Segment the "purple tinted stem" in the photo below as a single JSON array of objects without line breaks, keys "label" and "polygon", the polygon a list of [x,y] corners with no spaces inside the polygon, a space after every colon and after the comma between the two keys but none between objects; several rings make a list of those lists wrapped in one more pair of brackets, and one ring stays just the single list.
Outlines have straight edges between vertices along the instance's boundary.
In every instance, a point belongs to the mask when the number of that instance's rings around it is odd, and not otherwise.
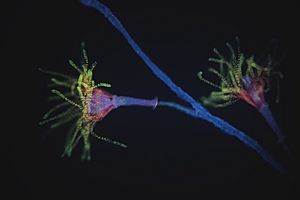
[{"label": "purple tinted stem", "polygon": [[113,98],[113,103],[114,107],[127,106],[144,106],[151,107],[155,108],[156,107],[158,103],[158,99],[156,98],[155,98],[151,100],[136,98],[124,96],[120,96],[114,95]]},{"label": "purple tinted stem", "polygon": [[275,133],[277,137],[279,145],[280,143],[284,149],[288,154],[291,158],[293,158],[292,154],[291,154],[289,149],[285,143],[285,136],[281,131],[272,114],[269,108],[269,105],[265,103],[265,104],[261,106],[260,110],[259,110],[260,112],[263,116],[269,125]]},{"label": "purple tinted stem", "polygon": [[256,141],[247,136],[242,132],[232,126],[226,122],[212,115],[197,101],[187,93],[178,86],[147,56],[129,34],[117,17],[113,14],[109,8],[100,2],[96,0],[80,0],[81,3],[87,6],[94,8],[104,15],[107,19],[124,37],[136,53],[152,71],[156,76],[160,79],[179,97],[183,100],[187,102],[192,106],[194,110],[192,112],[181,109],[183,107],[174,106],[171,104],[167,104],[168,106],[177,108],[177,109],[185,112],[186,113],[208,121],[212,123],[219,128],[225,132],[223,133],[236,137],[245,144],[252,148],[262,156],[264,160],[271,164],[275,168],[282,172],[281,167],[277,163],[262,147],[258,145]]},{"label": "purple tinted stem", "polygon": [[260,112],[263,116],[272,129],[276,134],[278,139],[278,143],[283,143],[285,138],[285,137],[278,126],[269,108],[268,104],[263,104],[265,105],[262,105],[259,111],[260,111]]}]

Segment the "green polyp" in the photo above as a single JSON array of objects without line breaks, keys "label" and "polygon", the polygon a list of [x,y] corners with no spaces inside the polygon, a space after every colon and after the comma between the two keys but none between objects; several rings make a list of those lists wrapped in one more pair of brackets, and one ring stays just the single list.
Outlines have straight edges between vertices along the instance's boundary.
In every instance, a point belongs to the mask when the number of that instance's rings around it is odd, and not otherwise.
[{"label": "green polyp", "polygon": [[207,80],[202,77],[202,72],[198,74],[199,79],[212,86],[220,90],[219,92],[215,91],[211,92],[210,96],[200,99],[205,105],[217,107],[223,107],[231,104],[241,98],[245,100],[243,97],[247,92],[247,88],[245,88],[245,84],[242,79],[247,76],[252,80],[258,80],[263,81],[264,86],[268,88],[269,77],[272,72],[272,74],[277,73],[270,70],[272,70],[269,65],[265,67],[260,65],[256,63],[253,56],[246,57],[242,52],[241,54],[238,37],[236,40],[238,45],[236,54],[234,50],[230,44],[226,42],[226,46],[228,47],[230,54],[229,58],[225,58],[224,56],[220,54],[218,50],[214,48],[213,50],[217,57],[218,58],[209,58],[209,61],[219,64],[219,72],[217,69],[209,68],[209,71],[216,75],[220,80],[219,84],[213,83]]},{"label": "green polyp", "polygon": [[[93,77],[93,70],[97,63],[96,61],[89,67],[87,53],[85,49],[82,49],[83,63],[79,66],[75,64],[72,60],[69,60],[69,65],[79,73],[78,77],[76,78],[63,74],[39,69],[45,73],[54,76],[51,80],[54,87],[51,91],[55,96],[50,97],[56,100],[61,100],[64,102],[59,102],[44,115],[43,120],[40,124],[53,123],[50,127],[55,128],[63,125],[67,123],[74,122],[70,129],[65,140],[64,151],[61,157],[65,156],[70,157],[79,142],[83,142],[83,148],[81,158],[83,160],[90,160],[91,158],[90,151],[91,153],[91,135],[101,140],[124,147],[125,145],[115,141],[93,134],[94,126],[96,122],[94,118],[90,116],[90,101],[94,87],[111,87],[110,83],[103,83],[95,84]],[[81,47],[85,47],[83,43]],[[60,113],[57,111],[63,111]]]},{"label": "green polyp", "polygon": [[231,104],[236,101],[236,96],[241,90],[243,86],[241,81],[243,76],[242,68],[245,63],[245,57],[243,53],[240,53],[240,50],[238,38],[236,38],[238,45],[238,50],[236,54],[232,46],[228,43],[226,43],[227,48],[229,49],[230,55],[228,59],[221,54],[216,48],[212,49],[217,56],[217,58],[209,58],[209,61],[215,63],[219,64],[219,70],[213,68],[209,68],[209,71],[216,75],[220,79],[219,85],[206,80],[201,77],[199,77],[201,80],[219,89],[219,91],[214,91],[207,97],[200,98],[205,105],[216,107],[223,107]]}]

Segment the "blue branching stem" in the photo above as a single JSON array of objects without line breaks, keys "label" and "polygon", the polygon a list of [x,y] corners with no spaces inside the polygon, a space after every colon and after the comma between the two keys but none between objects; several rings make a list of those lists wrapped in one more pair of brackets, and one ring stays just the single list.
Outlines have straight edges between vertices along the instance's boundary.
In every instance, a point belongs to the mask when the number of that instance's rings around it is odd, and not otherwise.
[{"label": "blue branching stem", "polygon": [[124,37],[136,53],[145,63],[159,79],[160,79],[177,95],[182,99],[186,101],[192,105],[192,107],[198,110],[206,111],[206,109],[202,106],[193,98],[179,87],[161,70],[159,68],[142,50],[132,38],[117,17],[113,14],[109,8],[100,2],[96,0],[80,0],[81,3],[87,6],[95,8],[97,10],[104,15],[107,19]]},{"label": "blue branching stem", "polygon": [[215,116],[210,115],[212,116],[209,119],[205,118],[198,112],[194,110],[181,105],[173,102],[169,102],[161,101],[158,104],[158,106],[164,106],[174,108],[187,114],[196,118],[207,120],[223,131],[232,136],[234,136],[251,148],[255,150],[259,155],[261,155],[264,160],[270,164],[276,169],[280,171],[281,173],[286,174],[287,174],[286,170],[275,160],[274,160],[268,152],[254,140],[250,137],[245,134],[232,126],[225,121]]},{"label": "blue branching stem", "polygon": [[174,108],[194,117],[205,120],[213,124],[227,134],[233,136],[237,138],[245,144],[256,151],[264,160],[270,164],[276,169],[285,174],[285,171],[281,165],[271,157],[271,155],[266,151],[254,140],[229,124],[223,120],[210,114],[203,106],[187,93],[179,87],[147,56],[129,34],[125,28],[115,15],[111,11],[108,7],[96,0],[80,0],[81,3],[89,7],[94,8],[104,15],[109,22],[121,33],[135,52],[159,79],[163,81],[177,96],[191,105],[193,109],[185,107],[175,103],[169,102],[160,102],[159,105],[162,106],[166,106]]}]

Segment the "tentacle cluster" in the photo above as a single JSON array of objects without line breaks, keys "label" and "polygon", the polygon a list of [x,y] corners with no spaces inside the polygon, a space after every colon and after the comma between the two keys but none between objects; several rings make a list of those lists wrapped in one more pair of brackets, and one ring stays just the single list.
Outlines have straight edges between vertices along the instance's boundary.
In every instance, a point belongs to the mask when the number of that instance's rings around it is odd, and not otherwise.
[{"label": "tentacle cluster", "polygon": [[[264,96],[264,92],[268,91],[270,86],[269,81],[270,75],[277,72],[273,72],[272,68],[269,65],[265,66],[258,65],[255,61],[253,56],[247,57],[242,53],[240,51],[239,39],[236,37],[238,47],[236,53],[231,45],[227,42],[226,45],[230,52],[230,57],[226,58],[222,55],[221,55],[217,49],[213,50],[217,57],[218,58],[209,58],[209,61],[219,64],[219,71],[213,68],[209,68],[209,71],[213,73],[220,78],[221,81],[219,85],[216,84],[209,81],[202,76],[203,72],[199,72],[198,75],[199,79],[219,89],[219,91],[215,91],[211,92],[210,96],[206,97],[202,97],[202,102],[206,105],[216,107],[224,107],[232,104],[241,99],[245,100],[246,102],[259,109],[265,103]],[[281,77],[283,75],[279,73]]]},{"label": "tentacle cluster", "polygon": [[[93,77],[93,70],[97,63],[95,61],[91,66],[89,63],[86,51],[84,47],[84,43],[82,43],[82,61],[81,66],[77,66],[71,59],[69,63],[79,74],[78,78],[74,78],[70,76],[56,72],[52,72],[40,69],[41,71],[56,77],[51,79],[52,83],[50,85],[51,91],[55,96],[50,96],[49,100],[54,101],[59,100],[63,100],[63,102],[57,104],[44,115],[43,120],[40,124],[44,124],[50,122],[54,122],[51,126],[51,128],[58,127],[66,123],[73,121],[74,123],[69,132],[66,138],[65,146],[63,156],[70,156],[73,150],[81,139],[83,140],[83,147],[82,160],[91,160],[90,151],[91,147],[90,136],[94,136],[99,139],[125,147],[125,145],[101,136],[96,135],[93,131],[96,122],[99,121],[109,113],[112,109],[110,102],[112,95],[97,87],[111,87],[111,85],[107,83],[103,83],[95,84]],[[98,109],[96,113],[94,109],[95,105],[95,95],[96,93],[98,98],[97,103],[106,109]],[[64,109],[66,110],[61,113],[53,116],[53,114]],[[99,99],[104,102],[99,102]],[[60,90],[56,89],[58,86]]]}]

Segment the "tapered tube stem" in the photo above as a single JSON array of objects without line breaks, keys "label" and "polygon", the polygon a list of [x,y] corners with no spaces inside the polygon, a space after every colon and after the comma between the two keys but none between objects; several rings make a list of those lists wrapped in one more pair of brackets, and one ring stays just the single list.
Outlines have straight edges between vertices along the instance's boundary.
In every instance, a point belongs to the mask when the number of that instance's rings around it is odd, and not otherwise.
[{"label": "tapered tube stem", "polygon": [[278,140],[278,143],[284,143],[285,137],[282,133],[275,120],[269,108],[268,104],[264,104],[264,106],[263,104],[259,110],[261,114],[262,114],[265,119],[277,136]]},{"label": "tapered tube stem", "polygon": [[133,97],[121,96],[114,95],[113,98],[112,102],[115,108],[122,106],[143,106],[155,108],[156,107],[158,103],[158,99],[156,98],[150,100],[146,99],[134,98]]},{"label": "tapered tube stem", "polygon": [[278,142],[284,149],[288,154],[291,157],[289,158],[293,158],[290,151],[285,142],[285,136],[281,131],[276,122],[269,108],[269,105],[265,103],[266,104],[263,104],[259,110],[260,112],[263,116],[269,125],[275,133],[277,137]]}]

